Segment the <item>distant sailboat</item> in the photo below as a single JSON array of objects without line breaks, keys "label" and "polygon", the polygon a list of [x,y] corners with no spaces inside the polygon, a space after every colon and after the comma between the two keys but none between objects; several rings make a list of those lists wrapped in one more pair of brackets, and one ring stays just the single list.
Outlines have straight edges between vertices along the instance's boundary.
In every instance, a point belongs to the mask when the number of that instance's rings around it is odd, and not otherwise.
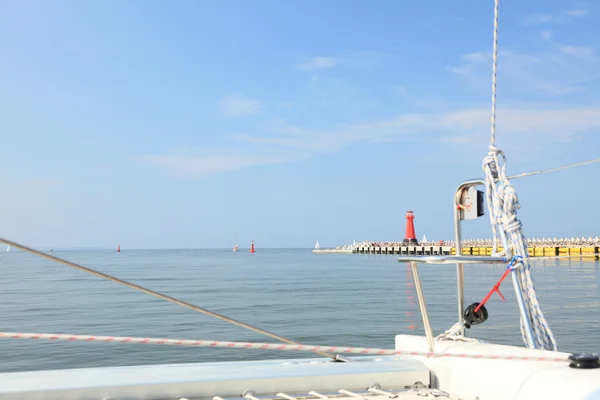
[{"label": "distant sailboat", "polygon": [[319,241],[317,240],[314,248],[316,249],[320,249]]},{"label": "distant sailboat", "polygon": [[239,249],[237,243],[235,246],[234,244],[233,251],[233,252],[237,252]]},{"label": "distant sailboat", "polygon": [[428,242],[425,234],[422,239],[421,243],[426,243]]},{"label": "distant sailboat", "polygon": [[6,252],[10,252],[11,249],[9,244],[6,249]]}]

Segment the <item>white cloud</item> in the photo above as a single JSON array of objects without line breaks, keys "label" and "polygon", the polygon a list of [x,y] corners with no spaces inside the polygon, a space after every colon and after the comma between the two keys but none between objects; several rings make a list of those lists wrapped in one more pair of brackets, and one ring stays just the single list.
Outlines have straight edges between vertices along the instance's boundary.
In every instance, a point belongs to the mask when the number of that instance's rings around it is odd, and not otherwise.
[{"label": "white cloud", "polygon": [[[246,134],[234,136],[246,152],[234,155],[226,154],[204,156],[169,154],[148,155],[143,158],[147,163],[182,174],[201,176],[256,166],[294,161],[320,154],[335,152],[353,144],[399,141],[418,141],[443,148],[449,147],[454,154],[485,151],[489,141],[490,123],[490,106],[462,107],[456,103],[445,103],[429,112],[404,113],[392,118],[340,126],[329,129],[320,129],[294,124],[279,118],[260,129],[261,134],[253,135]],[[501,101],[510,98],[510,91],[520,94],[520,98],[536,92],[545,96],[566,94],[585,90],[590,82],[600,77],[600,59],[592,48],[568,45],[554,41],[550,31],[543,31],[542,37],[547,43],[541,53],[521,54],[510,51],[499,52],[499,70]],[[600,105],[570,106],[563,104],[512,103],[499,104],[497,122],[498,142],[501,148],[529,156],[535,153],[544,155],[553,148],[563,148],[557,144],[579,140],[586,134],[600,132]],[[454,73],[489,93],[491,66],[491,53],[473,52],[463,56],[460,64],[451,69]],[[240,95],[231,95],[221,100],[219,104],[222,114],[230,116],[250,115],[260,111],[260,103]],[[327,57],[316,57],[303,65],[304,69],[321,69],[335,67],[337,60]],[[401,87],[398,91],[408,97],[407,88]],[[253,142],[252,151],[247,150]]]},{"label": "white cloud", "polygon": [[491,56],[489,54],[481,52],[475,52],[466,54],[461,57],[462,61],[460,65],[455,67],[451,67],[452,72],[458,74],[467,75],[472,73],[483,65],[490,65]]},{"label": "white cloud", "polygon": [[[486,106],[446,112],[418,113],[406,114],[387,120],[347,126],[332,130],[313,130],[278,121],[271,127],[272,136],[241,136],[237,139],[266,144],[298,148],[306,151],[319,153],[336,151],[347,145],[358,142],[376,142],[419,138],[423,141],[441,141],[459,143],[467,142],[474,137],[480,137],[487,140],[490,129],[490,107]],[[575,108],[551,106],[534,108],[520,107],[505,107],[499,106],[498,111],[497,129],[499,137],[541,141],[545,143],[553,143],[576,139],[585,132],[600,129],[600,106],[595,106]]]},{"label": "white cloud", "polygon": [[409,96],[409,93],[405,85],[395,85],[390,87],[390,90],[395,93],[399,94],[403,96]]},{"label": "white cloud", "polygon": [[[541,35],[544,40],[558,48],[564,54],[580,58],[592,58],[597,54],[593,48],[584,46],[572,46],[563,44],[552,40],[552,31],[542,31]],[[595,60],[596,62],[599,60]]]},{"label": "white cloud", "polygon": [[298,158],[291,156],[273,156],[269,157],[243,156],[224,155],[219,156],[186,155],[174,154],[164,154],[160,155],[147,155],[142,157],[141,160],[148,164],[174,172],[181,175],[204,176],[229,171],[242,169],[254,166],[272,164],[295,161]]},{"label": "white cloud", "polygon": [[595,55],[595,51],[594,49],[590,47],[580,46],[573,46],[561,45],[561,51],[562,51],[566,54],[578,57],[591,57]]},{"label": "white cloud", "polygon": [[552,14],[548,13],[536,13],[538,14],[534,14],[524,17],[523,19],[523,23],[527,25],[539,24],[544,23],[549,23],[555,21],[556,17]]},{"label": "white cloud", "polygon": [[541,36],[544,40],[549,41],[550,41],[552,36],[552,32],[550,31],[546,30],[541,32]]},{"label": "white cloud", "polygon": [[239,117],[257,114],[262,109],[259,101],[245,97],[244,95],[238,94],[226,96],[219,100],[218,105],[218,109],[223,116],[232,117]]},{"label": "white cloud", "polygon": [[522,18],[522,22],[526,25],[544,24],[555,23],[563,23],[576,18],[581,18],[585,17],[589,15],[589,9],[582,4],[570,10],[558,12],[550,13],[538,13],[526,16]]},{"label": "white cloud", "polygon": [[570,17],[575,18],[579,18],[588,16],[590,12],[588,8],[586,8],[579,7],[572,10],[567,11],[566,14]]},{"label": "white cloud", "polygon": [[[448,149],[457,155],[475,152],[479,155],[485,150],[489,141],[490,123],[490,106],[468,108],[445,112],[410,113],[385,120],[343,126],[329,130],[312,129],[292,124],[282,120],[274,120],[267,130],[271,134],[266,136],[239,135],[234,139],[263,145],[260,155],[211,155],[169,154],[147,155],[141,158],[144,162],[182,175],[203,176],[255,166],[297,161],[319,154],[335,152],[355,143],[376,143],[407,140],[444,146],[455,146]],[[497,128],[497,139],[501,148],[515,154],[530,156],[555,148],[557,144],[579,140],[586,134],[600,133],[600,105],[577,107],[551,105],[510,107],[500,105],[498,109]]]},{"label": "white cloud", "polygon": [[339,63],[339,60],[333,57],[317,56],[299,65],[299,68],[305,70],[315,70],[322,69],[331,68],[335,66]]},{"label": "white cloud", "polygon": [[[585,90],[590,82],[600,78],[600,59],[593,48],[582,46],[576,46],[555,42],[550,31],[542,31],[541,35],[544,41],[552,45],[539,52],[525,54],[508,51],[498,51],[498,66],[499,89],[509,93],[527,94],[562,95]],[[464,55],[460,64],[450,68],[454,73],[459,75],[468,83],[485,91],[489,91],[492,59],[491,53],[475,52]]]}]

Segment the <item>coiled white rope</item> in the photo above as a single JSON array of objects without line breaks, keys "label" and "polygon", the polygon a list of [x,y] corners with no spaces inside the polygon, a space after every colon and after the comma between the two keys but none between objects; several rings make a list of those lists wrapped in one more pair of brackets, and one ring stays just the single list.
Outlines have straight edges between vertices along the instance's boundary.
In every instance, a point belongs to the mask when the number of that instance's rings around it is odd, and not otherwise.
[{"label": "coiled white rope", "polygon": [[488,154],[483,161],[483,169],[485,173],[486,188],[488,200],[488,208],[492,227],[493,251],[497,255],[497,241],[498,235],[506,240],[503,252],[506,257],[519,256],[519,261],[515,263],[513,271],[520,283],[523,298],[528,315],[522,318],[529,318],[533,333],[534,343],[530,344],[526,336],[523,320],[521,317],[521,331],[525,345],[557,351],[556,342],[540,307],[530,269],[525,238],[522,231],[522,224],[517,217],[517,211],[520,206],[515,189],[512,187],[506,174],[506,159],[504,153],[496,147],[496,86],[497,64],[498,30],[499,0],[495,0],[493,50],[492,87],[491,141]]},{"label": "coiled white rope", "polygon": [[465,322],[459,321],[443,333],[437,336],[435,340],[441,341],[445,340],[452,341],[467,342],[471,342],[486,343],[483,341],[478,339],[466,337],[462,334],[466,326]]},{"label": "coiled white rope", "polygon": [[[533,333],[533,347],[557,351],[557,344],[540,307],[531,273],[525,237],[522,231],[522,224],[517,217],[517,211],[520,207],[515,189],[511,185],[506,174],[506,159],[503,152],[490,144],[488,156],[483,160],[483,169],[485,173],[488,198],[488,207],[490,214],[490,221],[493,228],[494,246],[494,252],[497,252],[496,245],[496,239],[498,234],[505,237],[507,242],[502,253],[507,257],[520,256],[512,273],[516,274],[519,281],[525,306],[529,316],[522,316],[529,318]],[[524,342],[529,345],[524,330],[523,320],[521,318],[521,330]]]},{"label": "coiled white rope", "polygon": [[[499,0],[495,0],[494,23],[492,90],[491,143],[488,154],[483,161],[488,199],[488,208],[492,227],[493,251],[497,254],[497,242],[498,234],[505,237],[507,242],[503,253],[507,256],[520,255],[521,259],[513,271],[519,280],[524,300],[534,335],[534,346],[552,350],[557,350],[556,342],[540,308],[527,256],[526,240],[522,231],[522,224],[517,217],[517,211],[519,207],[518,197],[506,174],[506,159],[503,152],[495,146],[496,126],[496,87],[498,28]],[[521,319],[521,330],[524,342],[529,345],[525,334],[523,321]]]},{"label": "coiled white rope", "polygon": [[[494,19],[492,84],[491,131],[491,141],[488,154],[483,161],[483,168],[485,175],[488,208],[492,229],[492,245],[494,255],[501,255],[508,257],[518,256],[511,268],[519,280],[525,307],[528,314],[521,318],[521,332],[525,344],[530,347],[557,351],[556,342],[540,307],[530,269],[525,238],[522,231],[522,224],[517,217],[517,211],[519,207],[518,197],[506,174],[506,159],[503,152],[496,147],[496,87],[497,65],[498,31],[499,0],[495,0]],[[476,339],[466,338],[462,333],[465,326],[464,322],[458,322],[435,339],[440,340],[469,341],[477,341]],[[523,318],[528,318],[533,332],[533,343],[528,342],[524,325]],[[497,244],[499,236],[503,238],[504,250],[499,254]]]}]

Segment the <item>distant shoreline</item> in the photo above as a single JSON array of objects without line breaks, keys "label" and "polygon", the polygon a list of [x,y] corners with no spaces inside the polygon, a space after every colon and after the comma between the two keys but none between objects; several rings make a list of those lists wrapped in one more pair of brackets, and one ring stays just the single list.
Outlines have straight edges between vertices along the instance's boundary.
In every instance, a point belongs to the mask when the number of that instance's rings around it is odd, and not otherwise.
[{"label": "distant shoreline", "polygon": [[[116,248],[90,247],[42,247],[28,246],[40,251],[47,252],[51,251],[55,252],[60,251],[104,251],[117,252]],[[172,250],[183,251],[212,250],[217,250],[232,251],[232,248],[228,247],[212,248],[127,248],[121,247],[121,252],[130,251],[170,251]],[[261,249],[268,250],[312,250],[312,247],[262,247],[260,248],[256,248],[257,252]],[[250,247],[245,248],[240,246],[238,251],[243,252],[243,250],[250,250]],[[17,252],[22,250],[11,248],[11,252]]]}]

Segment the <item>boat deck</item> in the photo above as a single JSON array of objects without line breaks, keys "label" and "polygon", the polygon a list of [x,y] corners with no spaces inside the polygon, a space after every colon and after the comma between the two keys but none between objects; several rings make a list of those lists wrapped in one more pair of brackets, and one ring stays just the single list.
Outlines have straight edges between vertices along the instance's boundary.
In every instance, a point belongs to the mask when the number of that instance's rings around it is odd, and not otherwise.
[{"label": "boat deck", "polygon": [[29,399],[35,400],[132,399],[190,399],[223,400],[244,398],[248,400],[276,399],[280,400],[311,399],[371,399],[398,398],[403,400],[428,398],[424,392],[430,385],[430,371],[422,362],[408,358],[390,356],[386,357],[354,357],[351,362],[334,362],[329,359],[304,359],[159,365],[103,368],[88,368],[8,373],[0,373],[0,400]]}]

